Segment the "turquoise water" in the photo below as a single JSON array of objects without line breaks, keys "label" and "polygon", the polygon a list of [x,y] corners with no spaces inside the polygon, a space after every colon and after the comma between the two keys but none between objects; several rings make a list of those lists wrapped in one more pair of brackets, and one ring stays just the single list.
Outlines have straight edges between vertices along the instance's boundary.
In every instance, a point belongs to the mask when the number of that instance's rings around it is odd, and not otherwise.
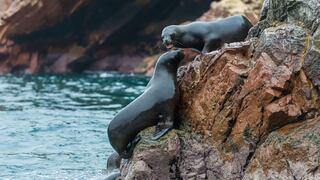
[{"label": "turquoise water", "polygon": [[106,176],[105,168],[107,157],[113,152],[111,147],[108,142],[107,131],[107,125],[118,111],[141,93],[148,81],[147,77],[134,75],[106,74],[86,74],[82,75],[74,75],[58,76],[52,75],[34,76],[30,75],[24,76],[0,76],[0,179],[104,179]]}]

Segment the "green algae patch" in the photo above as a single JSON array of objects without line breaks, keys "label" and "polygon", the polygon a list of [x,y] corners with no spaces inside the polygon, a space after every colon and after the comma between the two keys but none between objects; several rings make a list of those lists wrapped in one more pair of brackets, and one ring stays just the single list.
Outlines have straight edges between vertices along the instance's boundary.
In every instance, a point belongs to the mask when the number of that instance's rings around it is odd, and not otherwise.
[{"label": "green algae patch", "polygon": [[173,129],[174,130],[171,130],[159,139],[157,140],[152,140],[153,134],[155,130],[155,126],[146,129],[140,132],[139,134],[141,137],[141,139],[137,145],[135,151],[137,152],[142,151],[146,149],[154,148],[156,147],[162,149],[160,148],[165,148],[169,141],[173,139],[178,138],[177,130]]}]

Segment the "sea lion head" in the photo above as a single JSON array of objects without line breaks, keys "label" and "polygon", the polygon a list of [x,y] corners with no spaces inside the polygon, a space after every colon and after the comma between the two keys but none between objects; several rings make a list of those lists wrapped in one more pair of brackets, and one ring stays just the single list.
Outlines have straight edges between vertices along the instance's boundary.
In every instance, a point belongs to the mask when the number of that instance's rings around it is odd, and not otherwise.
[{"label": "sea lion head", "polygon": [[184,58],[185,57],[184,52],[184,50],[180,49],[176,49],[178,50],[171,50],[160,56],[160,57],[157,62],[157,65],[155,66],[164,66],[168,69],[171,69],[176,70],[178,67],[180,63]]},{"label": "sea lion head", "polygon": [[169,26],[168,26],[163,29],[161,37],[162,37],[163,45],[168,49],[172,49],[174,47],[179,47],[179,44],[177,44],[178,40],[177,42],[178,34],[178,29],[176,25],[171,25]]}]

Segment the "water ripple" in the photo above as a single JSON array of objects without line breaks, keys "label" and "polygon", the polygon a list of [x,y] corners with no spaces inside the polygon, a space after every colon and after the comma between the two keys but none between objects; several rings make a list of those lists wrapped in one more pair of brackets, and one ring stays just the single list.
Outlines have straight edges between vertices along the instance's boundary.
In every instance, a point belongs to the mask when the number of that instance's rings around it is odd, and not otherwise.
[{"label": "water ripple", "polygon": [[1,139],[0,148],[0,175],[1,179],[102,179],[107,175],[104,170],[107,157],[113,152],[108,142],[106,131],[108,124],[115,114],[143,91],[148,79],[143,76],[105,73],[103,74],[94,74],[72,75],[65,76],[53,75],[0,76],[0,135]]}]

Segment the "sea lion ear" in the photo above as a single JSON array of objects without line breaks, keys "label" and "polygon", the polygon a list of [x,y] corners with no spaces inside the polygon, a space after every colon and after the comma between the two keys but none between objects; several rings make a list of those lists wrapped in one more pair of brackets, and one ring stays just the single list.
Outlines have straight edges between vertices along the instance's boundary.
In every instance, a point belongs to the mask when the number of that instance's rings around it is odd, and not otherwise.
[{"label": "sea lion ear", "polygon": [[170,34],[170,38],[173,39],[175,38],[175,33],[174,32]]}]

